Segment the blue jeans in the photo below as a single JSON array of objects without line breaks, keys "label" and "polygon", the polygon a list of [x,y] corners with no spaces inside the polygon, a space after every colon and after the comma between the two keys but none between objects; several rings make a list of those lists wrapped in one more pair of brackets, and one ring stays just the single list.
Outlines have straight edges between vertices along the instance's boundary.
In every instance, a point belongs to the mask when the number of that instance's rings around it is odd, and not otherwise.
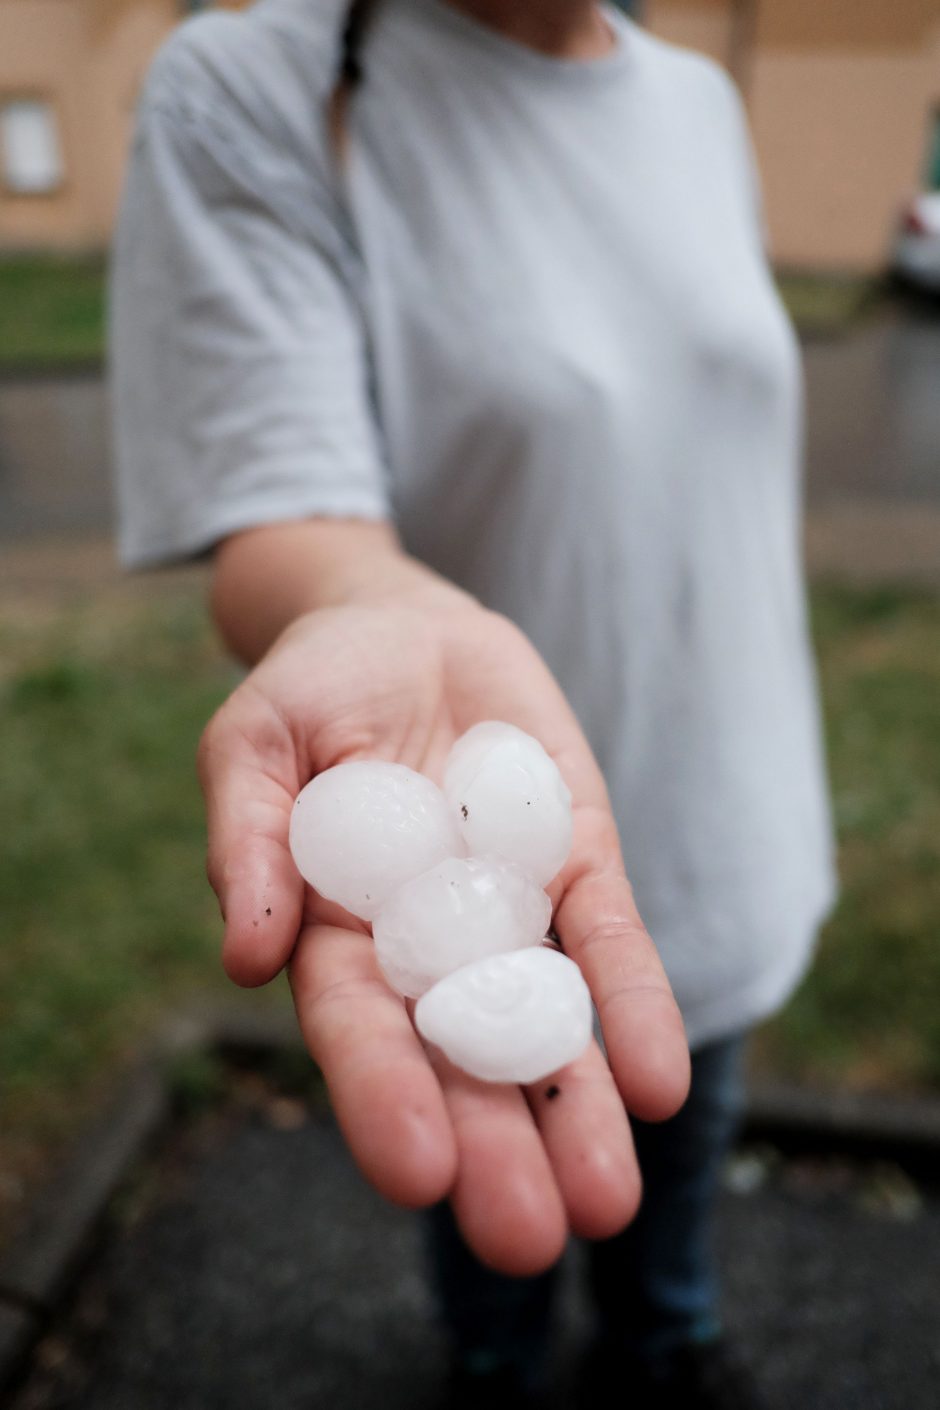
[{"label": "blue jeans", "polygon": [[[626,1354],[650,1359],[687,1343],[712,1339],[719,1333],[718,1282],[711,1242],[713,1212],[722,1165],[734,1139],[743,1107],[742,1059],[745,1039],[738,1036],[704,1046],[693,1054],[691,1093],[680,1113],[662,1124],[632,1122],[645,1193],[634,1223],[613,1239],[588,1245],[590,1286],[595,1304],[599,1341]],[[470,1370],[515,1369],[528,1384],[536,1385],[549,1343],[556,1269],[532,1279],[511,1279],[484,1268],[464,1246],[446,1203],[429,1211],[427,1226],[432,1273],[439,1305],[458,1362]]]}]

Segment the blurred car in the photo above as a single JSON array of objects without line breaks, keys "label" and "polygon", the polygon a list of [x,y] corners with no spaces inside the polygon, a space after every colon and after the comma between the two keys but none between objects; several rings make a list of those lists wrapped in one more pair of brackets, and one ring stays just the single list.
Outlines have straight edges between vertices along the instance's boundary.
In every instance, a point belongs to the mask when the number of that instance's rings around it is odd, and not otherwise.
[{"label": "blurred car", "polygon": [[893,251],[893,265],[896,275],[907,285],[940,294],[940,191],[922,192],[913,197],[903,209]]}]

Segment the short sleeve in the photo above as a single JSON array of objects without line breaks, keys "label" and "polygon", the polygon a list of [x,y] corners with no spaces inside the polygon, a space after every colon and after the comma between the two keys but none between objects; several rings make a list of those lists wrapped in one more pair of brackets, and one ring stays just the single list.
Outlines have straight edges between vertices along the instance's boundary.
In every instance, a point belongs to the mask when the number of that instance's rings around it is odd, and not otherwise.
[{"label": "short sleeve", "polygon": [[163,92],[161,102],[144,102],[139,113],[112,256],[110,292],[110,384],[121,559],[131,568],[197,555],[231,532],[263,523],[313,516],[381,518],[388,514],[388,501],[361,314],[357,304],[355,263],[329,188],[290,151],[210,110],[201,112]]}]

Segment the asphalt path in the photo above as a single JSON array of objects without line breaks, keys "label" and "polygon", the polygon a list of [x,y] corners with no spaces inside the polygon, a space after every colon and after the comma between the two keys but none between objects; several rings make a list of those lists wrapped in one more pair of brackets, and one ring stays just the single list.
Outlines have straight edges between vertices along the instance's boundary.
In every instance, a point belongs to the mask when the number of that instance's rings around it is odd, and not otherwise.
[{"label": "asphalt path", "polygon": [[[385,1205],[358,1177],[329,1118],[277,1100],[265,1110],[211,1121],[151,1170],[88,1276],[65,1326],[54,1328],[36,1357],[38,1370],[16,1401],[16,1410],[362,1410],[420,1410],[440,1404],[444,1358],[423,1273],[420,1219]],[[940,1201],[918,1189],[895,1168],[829,1160],[775,1161],[770,1153],[746,1152],[734,1161],[719,1215],[728,1323],[780,1410],[930,1410],[938,1404]],[[556,1346],[555,1406],[570,1405],[579,1352],[591,1324],[576,1247],[567,1255]]]}]

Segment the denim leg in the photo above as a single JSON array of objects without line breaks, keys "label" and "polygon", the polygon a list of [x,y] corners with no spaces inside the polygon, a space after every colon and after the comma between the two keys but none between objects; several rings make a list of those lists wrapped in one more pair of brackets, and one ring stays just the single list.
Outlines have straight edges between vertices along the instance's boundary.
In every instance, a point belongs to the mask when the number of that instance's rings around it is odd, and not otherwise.
[{"label": "denim leg", "polygon": [[528,1389],[537,1389],[548,1351],[556,1268],[532,1278],[514,1278],[495,1273],[477,1260],[464,1243],[448,1204],[443,1202],[425,1213],[424,1222],[434,1290],[441,1318],[450,1338],[457,1363],[468,1372],[484,1373],[500,1370],[513,1370]]},{"label": "denim leg", "polygon": [[693,1054],[690,1096],[679,1114],[660,1125],[633,1121],[634,1138],[644,1182],[644,1194],[638,1217],[620,1236],[589,1246],[590,1277],[602,1342],[641,1357],[654,1357],[689,1342],[709,1340],[719,1333],[718,1286],[712,1246],[713,1215],[721,1168],[735,1136],[743,1108],[742,1060],[745,1038],[738,1036],[705,1046]]}]

